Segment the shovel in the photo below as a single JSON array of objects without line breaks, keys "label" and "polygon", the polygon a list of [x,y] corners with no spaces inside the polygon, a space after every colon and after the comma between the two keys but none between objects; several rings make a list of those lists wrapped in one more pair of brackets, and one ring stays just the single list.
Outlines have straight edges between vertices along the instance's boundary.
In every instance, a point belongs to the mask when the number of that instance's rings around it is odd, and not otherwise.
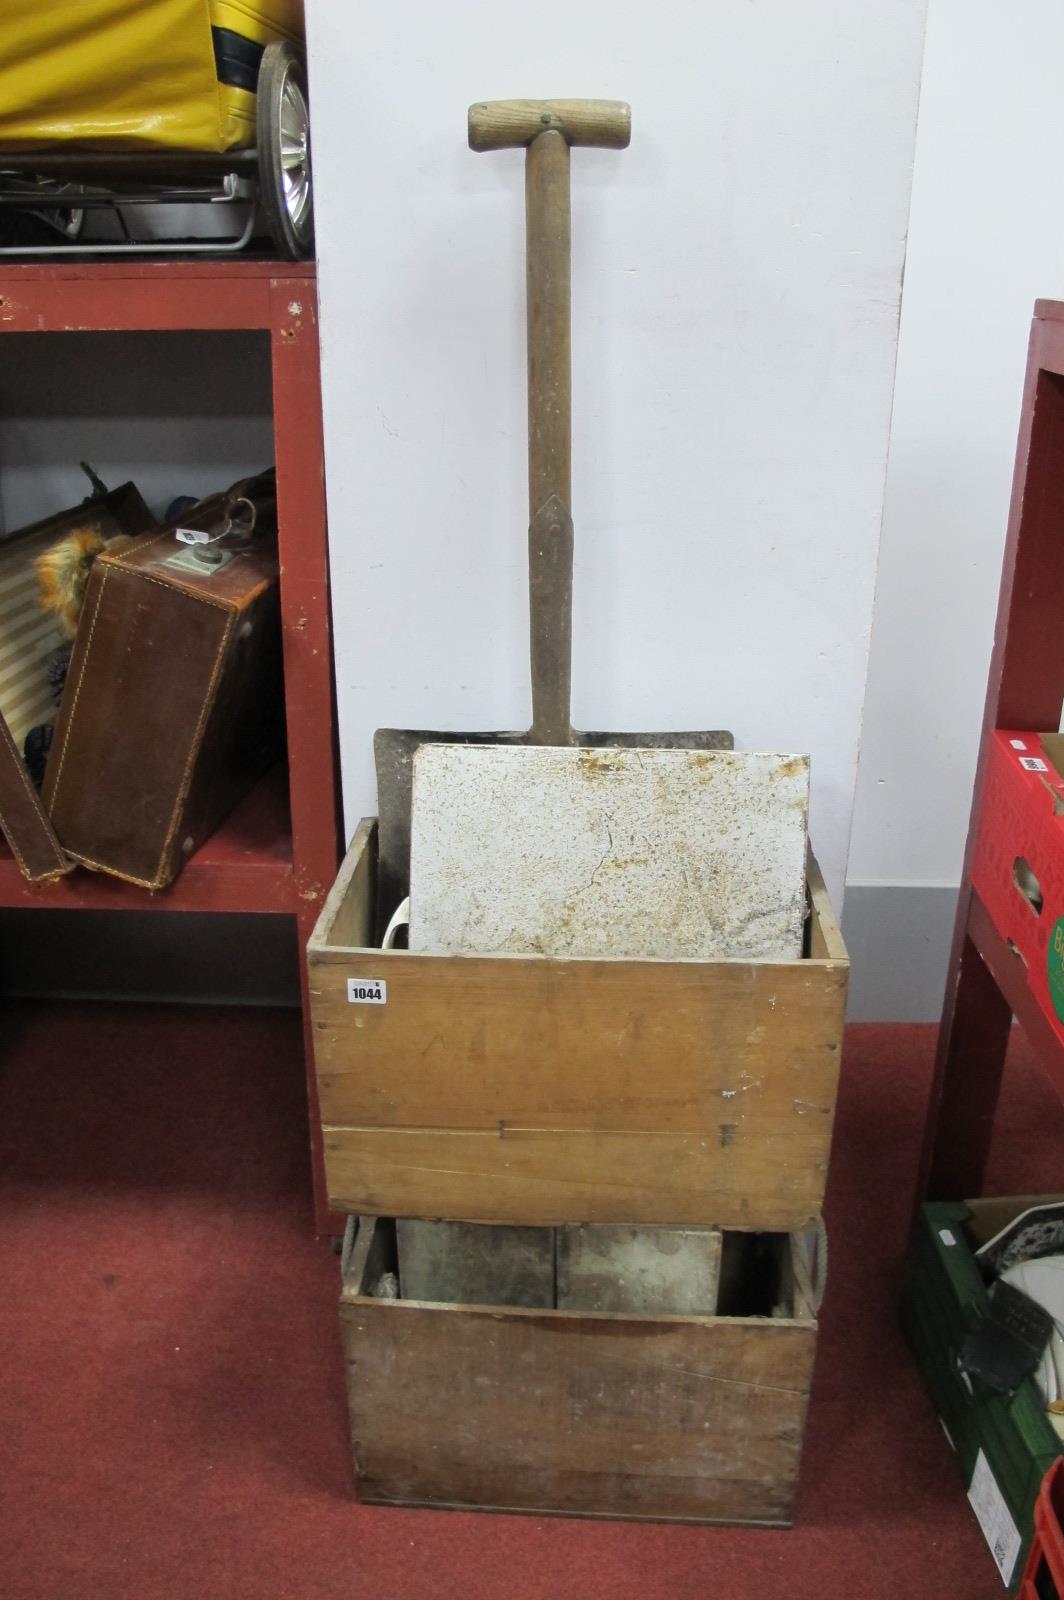
[{"label": "shovel", "polygon": [[513,101],[474,104],[468,112],[469,143],[474,152],[526,147],[526,216],[529,479],[530,522],[528,540],[532,726],[528,731],[458,732],[379,728],[374,739],[379,808],[378,933],[409,888],[413,756],[424,744],[572,746],[607,748],[731,750],[733,735],[723,730],[660,732],[574,732],[570,723],[571,685],[573,523],[571,518],[570,147],[576,145],[623,149],[630,143],[630,107],[622,102],[585,100]]}]

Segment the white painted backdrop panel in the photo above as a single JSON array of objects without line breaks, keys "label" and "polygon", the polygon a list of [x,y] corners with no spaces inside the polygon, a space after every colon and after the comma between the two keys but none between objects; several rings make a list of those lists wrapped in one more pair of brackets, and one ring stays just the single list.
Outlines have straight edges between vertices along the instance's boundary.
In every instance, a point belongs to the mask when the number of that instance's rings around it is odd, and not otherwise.
[{"label": "white painted backdrop panel", "polygon": [[912,226],[868,705],[867,740],[862,755],[851,879],[865,884],[956,885],[960,878],[992,642],[1031,318],[1036,297],[1064,299],[1064,214],[1052,198],[1059,181],[1060,63],[1064,49],[1064,11],[1056,0],[932,0],[912,202]]},{"label": "white painted backdrop panel", "polygon": [[376,807],[370,739],[376,725],[517,726],[528,725],[522,155],[472,155],[465,143],[465,108],[473,99],[548,95],[629,98],[634,109],[631,149],[574,153],[574,722],[591,728],[731,726],[741,747],[809,750],[813,759],[813,837],[838,900],[844,878],[874,586],[921,53],[925,0],[868,8],[840,0],[751,0],[506,4],[496,0],[421,0],[357,7],[310,0],[308,14],[323,347],[323,388],[339,706],[348,825]]}]

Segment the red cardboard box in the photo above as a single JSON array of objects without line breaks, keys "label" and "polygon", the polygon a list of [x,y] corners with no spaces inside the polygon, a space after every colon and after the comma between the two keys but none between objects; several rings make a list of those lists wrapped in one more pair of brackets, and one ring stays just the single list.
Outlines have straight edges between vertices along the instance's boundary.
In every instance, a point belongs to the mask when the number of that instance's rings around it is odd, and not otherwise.
[{"label": "red cardboard box", "polygon": [[998,731],[993,732],[988,749],[981,823],[972,869],[972,884],[998,932],[1026,964],[1029,986],[1059,1038],[1064,1042],[1064,735]]}]

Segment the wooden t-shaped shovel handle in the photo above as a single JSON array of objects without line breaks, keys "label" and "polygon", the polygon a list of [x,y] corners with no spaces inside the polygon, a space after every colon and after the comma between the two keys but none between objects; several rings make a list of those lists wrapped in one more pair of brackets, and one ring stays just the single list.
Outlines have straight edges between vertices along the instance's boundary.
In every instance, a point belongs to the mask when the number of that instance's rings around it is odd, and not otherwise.
[{"label": "wooden t-shaped shovel handle", "polygon": [[474,104],[469,110],[469,144],[475,152],[526,145],[526,225],[528,380],[530,645],[533,711],[532,742],[539,744],[570,744],[573,532],[571,514],[571,255],[569,147],[573,144],[623,148],[630,142],[630,108],[623,102],[580,100],[517,100]]},{"label": "wooden t-shaped shovel handle", "polygon": [[569,145],[583,145],[622,149],[629,145],[631,133],[631,113],[629,104],[620,101],[551,99],[547,100],[514,100],[476,103],[468,109],[469,146],[477,152],[527,145],[548,129],[561,132]]}]

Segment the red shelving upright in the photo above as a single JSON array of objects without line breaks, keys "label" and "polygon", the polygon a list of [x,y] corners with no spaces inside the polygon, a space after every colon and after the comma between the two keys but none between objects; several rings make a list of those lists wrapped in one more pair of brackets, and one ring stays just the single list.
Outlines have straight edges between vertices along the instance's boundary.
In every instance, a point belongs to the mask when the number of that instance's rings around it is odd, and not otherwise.
[{"label": "red shelving upright", "polygon": [[1064,1044],[1028,982],[1028,969],[1015,946],[998,929],[971,881],[977,850],[987,845],[984,821],[988,751],[995,731],[1043,733],[1058,729],[1064,697],[1064,302],[1038,301],[1032,327],[996,627],[971,818],[924,1145],[919,1192],[935,1198],[970,1198],[981,1192],[1012,1018],[1021,1023],[1057,1093],[1064,1099]]}]

